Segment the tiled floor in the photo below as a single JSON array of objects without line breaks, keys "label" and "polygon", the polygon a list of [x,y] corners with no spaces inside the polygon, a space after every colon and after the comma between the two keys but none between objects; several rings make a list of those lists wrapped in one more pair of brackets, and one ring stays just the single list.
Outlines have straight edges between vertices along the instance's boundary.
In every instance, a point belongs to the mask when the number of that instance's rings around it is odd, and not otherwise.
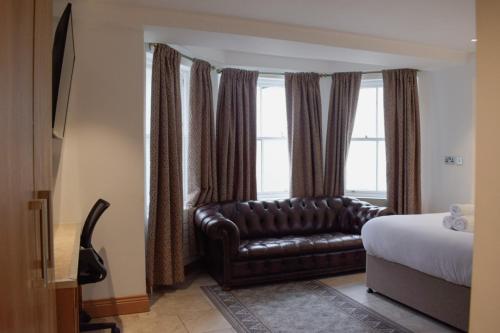
[{"label": "tiled floor", "polygon": [[[185,288],[166,292],[156,295],[152,302],[151,310],[149,313],[125,315],[115,318],[106,318],[106,320],[113,320],[119,324],[123,333],[226,333],[235,332],[231,326],[206,297],[199,287],[203,285],[212,285],[216,283],[208,275],[202,274],[197,276],[191,281],[187,283]],[[336,288],[348,296],[409,329],[416,333],[455,332],[453,329],[377,294],[368,294],[364,285],[365,273],[360,273],[326,278],[321,281]]]}]

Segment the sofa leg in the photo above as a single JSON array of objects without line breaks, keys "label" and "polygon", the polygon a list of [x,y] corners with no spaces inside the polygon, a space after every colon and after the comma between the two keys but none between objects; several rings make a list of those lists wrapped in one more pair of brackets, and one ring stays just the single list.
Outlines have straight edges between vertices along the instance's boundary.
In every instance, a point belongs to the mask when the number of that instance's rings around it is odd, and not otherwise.
[{"label": "sofa leg", "polygon": [[371,288],[367,288],[367,293],[371,294],[374,293],[373,289]]},{"label": "sofa leg", "polygon": [[224,291],[231,291],[232,288],[229,286],[223,286],[222,289]]}]

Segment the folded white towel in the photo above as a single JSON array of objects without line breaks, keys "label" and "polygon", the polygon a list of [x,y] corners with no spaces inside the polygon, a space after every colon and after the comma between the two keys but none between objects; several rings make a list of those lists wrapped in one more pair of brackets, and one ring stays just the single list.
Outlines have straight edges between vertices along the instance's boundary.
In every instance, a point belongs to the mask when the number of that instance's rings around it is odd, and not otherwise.
[{"label": "folded white towel", "polygon": [[443,218],[443,226],[448,229],[452,229],[453,223],[453,217],[450,215],[448,215]]},{"label": "folded white towel", "polygon": [[469,232],[474,232],[474,216],[470,215],[466,215],[468,216],[461,216],[453,218],[453,222],[452,227],[453,230]]},{"label": "folded white towel", "polygon": [[453,204],[451,205],[450,206],[450,212],[453,217],[456,217],[470,215],[474,215],[474,205],[472,204]]}]

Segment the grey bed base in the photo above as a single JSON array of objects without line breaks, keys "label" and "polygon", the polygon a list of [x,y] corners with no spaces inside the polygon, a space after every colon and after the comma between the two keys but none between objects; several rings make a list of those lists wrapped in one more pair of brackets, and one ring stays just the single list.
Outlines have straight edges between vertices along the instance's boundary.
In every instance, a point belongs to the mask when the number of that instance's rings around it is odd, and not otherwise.
[{"label": "grey bed base", "polygon": [[373,256],[367,254],[366,263],[367,287],[381,294],[397,301],[457,328],[463,331],[467,331],[469,319],[470,288],[452,283],[429,275],[399,264],[387,261],[383,259]]}]

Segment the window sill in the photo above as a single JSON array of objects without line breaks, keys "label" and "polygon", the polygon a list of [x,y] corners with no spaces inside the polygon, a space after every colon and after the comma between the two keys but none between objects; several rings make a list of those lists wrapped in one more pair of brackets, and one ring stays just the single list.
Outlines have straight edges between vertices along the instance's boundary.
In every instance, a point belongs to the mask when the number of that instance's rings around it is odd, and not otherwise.
[{"label": "window sill", "polygon": [[387,200],[386,193],[381,192],[383,193],[365,192],[348,192],[344,195],[354,197],[362,201],[364,201],[376,206],[382,207],[386,207],[387,205]]},{"label": "window sill", "polygon": [[349,191],[345,192],[345,196],[350,196],[358,198],[362,198],[380,200],[387,200],[387,194],[384,192],[374,192]]},{"label": "window sill", "polygon": [[271,192],[269,193],[258,193],[257,196],[257,200],[262,201],[266,201],[279,200],[286,199],[290,197],[289,193],[285,192]]}]

